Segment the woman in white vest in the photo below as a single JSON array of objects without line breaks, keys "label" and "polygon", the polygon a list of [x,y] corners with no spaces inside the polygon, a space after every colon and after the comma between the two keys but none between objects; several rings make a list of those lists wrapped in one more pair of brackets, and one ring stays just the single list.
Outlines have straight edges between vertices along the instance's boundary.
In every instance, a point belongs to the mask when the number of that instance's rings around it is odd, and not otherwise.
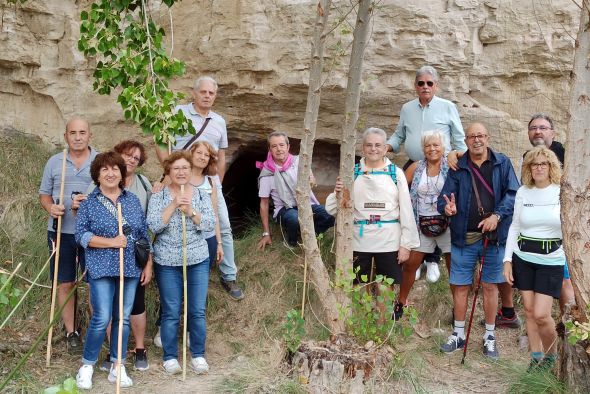
[{"label": "woman in white vest", "polygon": [[[362,150],[363,156],[355,168],[352,198],[354,204],[353,267],[358,270],[355,283],[359,283],[362,275],[370,276],[373,259],[375,263],[375,274],[394,279],[394,284],[402,284],[402,271],[401,264],[409,258],[411,248],[419,247],[419,237],[412,209],[407,181],[402,170],[387,158],[386,133],[380,128],[368,128],[362,135]],[[337,179],[334,192],[327,197],[326,210],[335,217],[338,206],[336,195],[344,189],[342,181]],[[399,319],[403,313],[402,304],[396,303],[393,318]]]}]

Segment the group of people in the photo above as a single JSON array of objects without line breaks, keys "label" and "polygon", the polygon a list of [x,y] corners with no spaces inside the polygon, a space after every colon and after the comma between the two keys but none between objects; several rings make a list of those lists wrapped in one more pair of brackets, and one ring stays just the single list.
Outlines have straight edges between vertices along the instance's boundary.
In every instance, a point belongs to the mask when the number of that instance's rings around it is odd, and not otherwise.
[{"label": "group of people", "polygon": [[[190,359],[188,364],[198,374],[209,370],[205,355],[206,329],[205,313],[210,270],[218,266],[221,285],[232,299],[240,300],[245,296],[236,281],[237,270],[234,258],[233,238],[221,185],[225,169],[224,151],[227,147],[227,131],[224,119],[211,110],[217,91],[217,83],[211,77],[201,77],[194,83],[192,104],[178,107],[193,123],[198,135],[178,139],[170,152],[157,148],[157,155],[163,167],[163,178],[153,184],[137,171],[147,160],[146,148],[139,141],[123,140],[110,151],[99,153],[90,146],[91,134],[88,122],[80,118],[72,118],[67,124],[64,136],[68,149],[51,157],[46,165],[39,190],[40,202],[50,216],[48,226],[48,245],[51,252],[56,246],[57,233],[54,224],[61,216],[60,249],[58,271],[58,304],[62,305],[83,272],[88,283],[91,317],[83,344],[75,320],[76,305],[73,300],[64,306],[62,314],[68,351],[82,354],[82,365],[76,377],[78,388],[91,389],[94,370],[105,337],[110,340],[110,351],[100,368],[109,372],[108,381],[115,382],[117,378],[117,361],[121,359],[121,387],[130,387],[133,383],[124,366],[130,327],[135,338],[134,369],[145,370],[149,368],[145,343],[147,321],[145,307],[145,289],[154,275],[159,289],[160,307],[154,344],[163,348],[163,366],[166,373],[175,374],[182,370],[178,361],[178,334],[183,301],[187,307]],[[142,240],[151,240],[149,257],[145,263],[136,260],[136,245]],[[183,247],[186,251],[187,300],[183,300]],[[124,257],[124,287],[119,289],[119,263],[120,249]],[[119,323],[122,319],[122,355],[117,352]],[[119,230],[118,204],[121,208],[122,235]],[[119,310],[119,294],[123,293],[123,309]],[[63,179],[64,199],[59,201]],[[51,273],[53,277],[55,261],[51,262]]]},{"label": "group of people", "polygon": [[[564,148],[554,140],[553,122],[547,115],[535,114],[528,125],[530,141],[535,147],[523,157],[521,188],[509,158],[490,148],[490,137],[483,123],[471,123],[464,131],[455,104],[436,96],[439,80],[435,69],[427,65],[416,71],[415,88],[418,97],[402,106],[399,123],[390,139],[382,129],[371,127],[362,134],[362,158],[355,167],[352,197],[354,208],[353,264],[357,282],[372,272],[392,278],[400,287],[392,319],[402,319],[417,272],[425,259],[435,265],[443,252],[453,299],[453,332],[440,350],[449,353],[464,347],[467,299],[477,261],[481,259],[485,318],[484,355],[498,359],[495,325],[518,325],[512,298],[512,286],[518,288],[522,295],[533,365],[551,366],[555,361],[555,330],[551,315],[552,298],[562,298],[564,304],[573,298],[561,241],[559,185]],[[130,326],[135,339],[135,370],[149,368],[144,338],[146,329],[145,290],[154,273],[160,296],[159,328],[153,343],[163,348],[163,368],[171,375],[182,371],[178,360],[178,335],[182,303],[187,303],[191,367],[199,374],[209,369],[205,356],[206,325],[205,314],[210,269],[218,265],[221,284],[232,299],[239,300],[245,296],[237,284],[231,227],[221,185],[226,168],[227,131],[224,119],[211,110],[217,94],[217,82],[208,76],[195,80],[192,103],[176,107],[192,122],[197,134],[179,137],[171,150],[155,148],[164,176],[153,184],[137,171],[147,160],[145,147],[137,141],[125,140],[108,152],[99,153],[90,146],[91,131],[86,121],[75,117],[67,123],[64,137],[69,149],[48,159],[39,191],[41,205],[49,213],[48,244],[51,251],[55,246],[55,220],[62,217],[58,281],[58,303],[62,305],[80,273],[86,271],[92,315],[83,346],[75,320],[75,303],[71,300],[61,312],[69,351],[83,351],[82,364],[77,375],[78,388],[92,388],[92,376],[104,338],[110,336],[110,353],[101,367],[109,372],[108,381],[116,382],[118,323],[123,319],[121,386],[133,385],[124,367]],[[267,160],[257,163],[262,231],[257,247],[261,250],[272,243],[270,215],[281,225],[286,247],[296,247],[299,235],[296,190],[298,157],[291,154],[288,135],[280,131],[269,134]],[[338,178],[324,208],[311,192],[310,198],[316,233],[321,233],[333,226],[344,184]],[[148,262],[139,266],[134,255],[137,241],[152,238]],[[402,143],[409,158],[403,170],[387,158],[388,151],[398,152]],[[183,236],[186,243],[188,299],[183,300]],[[119,289],[119,250],[124,250],[124,287]],[[59,201],[63,160],[65,164],[63,201]],[[119,234],[117,204],[122,208],[123,234]],[[119,292],[123,291],[123,310],[119,311]],[[503,306],[498,312],[498,288]]]}]

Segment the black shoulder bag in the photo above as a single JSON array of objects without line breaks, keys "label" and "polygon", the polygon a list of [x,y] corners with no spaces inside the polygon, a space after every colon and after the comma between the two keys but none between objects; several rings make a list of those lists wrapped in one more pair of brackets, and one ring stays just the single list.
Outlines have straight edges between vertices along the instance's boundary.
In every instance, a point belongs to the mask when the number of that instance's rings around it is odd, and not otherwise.
[{"label": "black shoulder bag", "polygon": [[186,150],[188,148],[201,136],[205,129],[211,119],[210,117],[207,117],[204,123],[198,132],[183,146],[182,150]]}]

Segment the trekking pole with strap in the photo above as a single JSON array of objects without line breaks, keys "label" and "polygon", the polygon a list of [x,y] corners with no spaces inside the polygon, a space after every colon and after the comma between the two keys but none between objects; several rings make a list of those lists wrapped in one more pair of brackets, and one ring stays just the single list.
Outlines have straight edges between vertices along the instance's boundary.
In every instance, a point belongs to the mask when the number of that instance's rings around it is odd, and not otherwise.
[{"label": "trekking pole with strap", "polygon": [[467,350],[473,318],[478,295],[481,284],[482,275],[484,266],[485,256],[487,252],[488,243],[488,239],[484,232],[483,239],[483,247],[480,268],[478,278],[477,285],[472,303],[469,321],[466,336],[461,364],[464,364],[467,352]]},{"label": "trekking pole with strap", "polygon": [[[120,247],[119,250],[119,298],[118,302],[119,306],[118,339],[117,344],[117,366],[116,393],[119,394],[121,385],[121,376],[122,354],[123,326],[124,282],[124,248]],[[117,203],[118,225],[118,234],[119,236],[123,235],[123,220],[121,203]]]},{"label": "trekking pole with strap", "polygon": [[[52,291],[50,313],[49,322],[52,322],[54,317],[56,300],[57,296],[58,278],[59,263],[61,244],[61,231],[63,219],[63,214],[57,217],[56,236],[56,249],[54,261],[54,269],[52,287]],[[66,171],[67,149],[63,149],[63,154],[61,172],[61,179],[59,201],[58,199],[57,204],[62,204],[64,199],[64,192]],[[50,366],[52,350],[53,324],[51,325],[48,332],[46,359],[46,367]]]}]

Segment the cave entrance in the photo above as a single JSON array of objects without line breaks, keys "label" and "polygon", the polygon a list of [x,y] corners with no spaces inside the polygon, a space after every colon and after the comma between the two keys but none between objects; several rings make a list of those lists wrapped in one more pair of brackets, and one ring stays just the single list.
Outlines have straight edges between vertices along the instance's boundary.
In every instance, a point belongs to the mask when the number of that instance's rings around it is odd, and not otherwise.
[{"label": "cave entrance", "polygon": [[[233,232],[240,237],[252,222],[259,222],[259,207],[258,186],[257,180],[260,172],[255,166],[255,161],[264,161],[268,152],[266,140],[257,140],[241,144],[232,154],[232,161],[227,170],[223,182],[223,190],[228,209]],[[318,185],[312,190],[320,202],[324,203],[327,196],[332,190],[338,172],[340,148],[339,144],[322,141],[316,141],[314,149],[314,156],[312,167]],[[300,143],[299,139],[289,138],[291,154],[298,154]]]}]

